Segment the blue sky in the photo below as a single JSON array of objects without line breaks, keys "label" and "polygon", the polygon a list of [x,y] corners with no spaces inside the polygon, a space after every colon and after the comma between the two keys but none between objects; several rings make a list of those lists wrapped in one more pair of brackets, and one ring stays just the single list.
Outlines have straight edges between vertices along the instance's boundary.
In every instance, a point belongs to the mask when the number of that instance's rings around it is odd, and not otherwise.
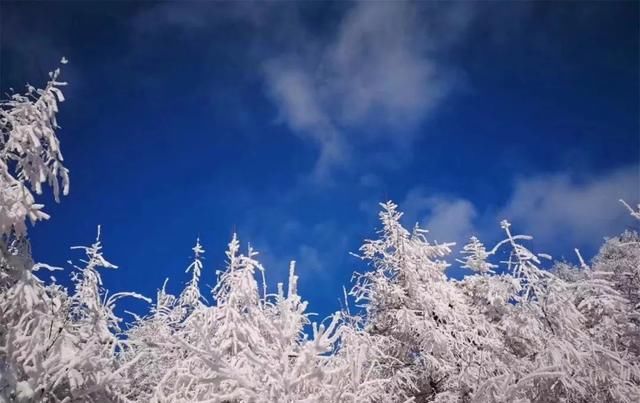
[{"label": "blue sky", "polygon": [[262,2],[125,3],[126,2],[3,2],[0,6],[0,89],[19,88],[26,82],[41,84],[63,54],[70,60],[62,75],[70,82],[60,116],[62,146],[71,177],[71,193],[58,205],[45,195],[46,209],[53,217],[30,230],[36,259],[61,266],[76,256],[68,247],[92,242],[98,224],[102,224],[106,255],[121,268],[106,275],[106,286],[113,290],[136,290],[152,297],[168,276],[170,290],[177,292],[188,277],[184,273],[197,235],[207,250],[203,283],[213,285],[216,271],[224,266],[224,249],[233,232],[260,251],[270,284],[285,279],[289,259],[298,261],[301,293],[322,316],[340,307],[338,301],[353,272],[366,268],[350,254],[377,229],[377,203],[392,198],[404,210],[407,226],[419,221],[431,230],[432,240],[464,242],[472,233],[491,243],[500,237],[499,220],[510,217],[517,231],[534,235],[533,250],[571,259],[574,246],[591,257],[603,239],[632,225],[617,200],[640,201],[639,59],[638,2]]}]

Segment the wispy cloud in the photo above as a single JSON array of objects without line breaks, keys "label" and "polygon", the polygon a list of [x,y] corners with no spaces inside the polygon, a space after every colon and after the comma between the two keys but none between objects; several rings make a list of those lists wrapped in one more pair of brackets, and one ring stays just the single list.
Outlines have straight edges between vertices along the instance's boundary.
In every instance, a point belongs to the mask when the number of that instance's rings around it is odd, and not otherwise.
[{"label": "wispy cloud", "polygon": [[360,2],[353,5],[343,17],[334,36],[319,38],[310,37],[307,51],[292,50],[272,58],[265,63],[265,77],[270,96],[278,107],[282,120],[295,133],[316,143],[320,149],[316,170],[316,176],[325,176],[336,166],[343,165],[350,160],[350,149],[369,142],[382,142],[389,146],[406,146],[414,137],[416,124],[426,118],[451,92],[455,85],[455,76],[438,58],[438,52],[450,44],[456,33],[465,29],[468,21],[464,13],[448,13],[449,8],[443,7],[420,11],[415,3],[395,2]]},{"label": "wispy cloud", "polygon": [[550,174],[516,179],[511,194],[501,207],[480,209],[468,199],[438,194],[429,194],[422,186],[411,189],[400,203],[400,209],[404,211],[407,225],[418,223],[429,232],[429,239],[441,242],[457,242],[456,250],[462,247],[471,235],[479,236],[487,242],[494,241],[502,237],[498,224],[500,220],[507,219],[514,224],[515,231],[533,236],[534,248],[540,251],[570,255],[574,247],[586,248],[590,252],[596,251],[605,237],[615,236],[634,223],[618,200],[622,198],[634,204],[640,199],[640,165],[629,165],[599,176],[588,176],[586,180],[579,180],[571,172],[558,172]]},{"label": "wispy cloud", "polygon": [[[601,5],[566,6],[558,13],[539,13],[545,9],[529,3],[519,3],[508,7],[470,2],[395,2],[369,1],[327,6],[313,5],[281,7],[278,3],[194,3],[192,8],[164,2],[146,11],[132,22],[143,39],[148,38],[143,34],[165,32],[167,28],[200,33],[225,24],[241,27],[252,50],[249,57],[261,74],[269,100],[277,107],[280,122],[305,141],[316,145],[318,152],[313,173],[316,178],[333,178],[340,167],[382,166],[390,155],[407,159],[415,139],[426,134],[415,129],[435,113],[456,91],[460,76],[452,56],[458,45],[473,46],[473,34],[486,35],[493,47],[518,38],[523,52],[542,49],[552,53],[562,48],[561,40],[551,41],[555,32],[565,28],[580,7],[580,26],[590,25]],[[502,203],[491,201],[499,207],[482,208],[463,198],[438,193],[429,195],[423,188],[412,189],[400,204],[409,217],[430,228],[432,238],[442,241],[464,242],[469,235],[476,233],[498,236],[500,218],[512,219],[517,229],[534,235],[541,248],[549,246],[555,233],[561,231],[567,244],[589,243],[596,246],[602,237],[624,227],[624,213],[616,204],[619,197],[638,200],[637,166],[581,182],[566,172],[516,180],[512,194]],[[358,173],[362,189],[381,189],[385,180],[380,171],[373,169]],[[309,23],[312,7],[320,8],[326,20]],[[308,192],[316,186],[303,180],[297,191]],[[539,27],[540,17],[553,29]],[[468,52],[472,61],[485,55]],[[482,22],[480,31],[474,22]]]},{"label": "wispy cloud", "polygon": [[640,167],[634,164],[602,175],[579,181],[571,174],[565,172],[530,178],[523,178],[516,181],[514,192],[498,216],[510,219],[524,231],[533,235],[541,247],[548,248],[559,242],[568,245],[597,247],[605,236],[613,236],[625,229],[627,224],[631,222],[626,211],[620,205],[618,201],[621,197],[633,203],[640,199]]},{"label": "wispy cloud", "polygon": [[478,213],[475,207],[470,201],[463,198],[438,195],[430,195],[422,188],[418,187],[409,191],[404,200],[400,204],[408,221],[419,223],[421,227],[429,230],[429,238],[439,242],[456,242],[458,246],[464,244],[470,235],[475,234],[475,221],[478,217]]}]

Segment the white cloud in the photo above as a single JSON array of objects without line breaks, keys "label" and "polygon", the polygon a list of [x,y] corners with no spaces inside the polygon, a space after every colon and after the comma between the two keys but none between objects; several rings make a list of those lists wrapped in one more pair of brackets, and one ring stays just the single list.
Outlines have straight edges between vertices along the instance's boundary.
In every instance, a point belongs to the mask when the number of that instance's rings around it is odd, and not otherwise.
[{"label": "white cloud", "polygon": [[455,241],[459,245],[467,240],[474,232],[473,220],[476,218],[477,214],[473,204],[468,201],[463,199],[445,200],[436,200],[431,208],[431,213],[424,224],[424,228],[430,228],[434,239],[442,242]]},{"label": "white cloud", "polygon": [[[400,153],[405,161],[417,133],[416,126],[432,114],[450,94],[459,82],[458,71],[442,62],[451,46],[459,42],[477,12],[474,3],[407,2],[364,1],[343,4],[339,7],[318,7],[331,13],[342,12],[334,26],[333,15],[320,31],[304,17],[311,6],[245,2],[212,5],[205,2],[184,8],[172,3],[163,3],[147,9],[131,22],[141,46],[148,46],[149,35],[177,31],[186,34],[209,32],[228,24],[240,24],[251,33],[246,52],[252,63],[261,64],[267,93],[278,109],[280,121],[288,126],[296,135],[319,148],[313,176],[317,179],[327,179],[336,167],[355,166],[354,161],[381,165],[373,159],[392,159],[396,164]],[[366,161],[359,157],[366,154]]]},{"label": "white cloud", "polygon": [[336,118],[346,125],[360,125],[373,117],[395,126],[403,126],[405,122],[418,120],[438,103],[448,90],[447,80],[439,65],[426,53],[424,33],[420,31],[415,9],[407,3],[375,2],[358,3],[343,21],[336,42],[331,45],[326,55],[326,61],[329,66],[328,82],[323,87],[328,98],[337,100],[340,106],[336,112]]},{"label": "white cloud", "polygon": [[516,180],[514,193],[496,218],[505,217],[512,221],[521,232],[525,232],[534,236],[534,240],[543,248],[553,247],[555,243],[560,242],[564,245],[586,246],[597,247],[605,236],[611,236],[623,231],[631,221],[627,212],[618,201],[622,198],[634,203],[640,200],[640,166],[633,165],[584,181],[577,181],[567,173],[559,173],[551,175]]},{"label": "white cloud", "polygon": [[320,147],[320,157],[316,166],[316,173],[327,174],[333,166],[344,164],[350,158],[347,148],[373,141],[381,141],[391,146],[406,146],[415,134],[412,128],[430,114],[450,92],[453,86],[454,76],[440,63],[435,55],[441,47],[449,44],[454,33],[465,29],[468,18],[451,18],[448,7],[431,7],[426,14],[413,3],[397,2],[360,2],[351,7],[340,23],[335,35],[328,39],[310,38],[306,51],[295,50],[269,60],[265,65],[265,75],[269,94],[278,106],[283,121],[301,137],[314,141]]},{"label": "white cloud", "polygon": [[428,239],[440,242],[456,242],[458,247],[464,244],[475,231],[474,222],[478,215],[475,206],[469,201],[462,198],[447,197],[439,195],[435,196],[428,196],[422,188],[413,188],[407,195],[405,199],[400,205],[401,210],[405,212],[407,224],[419,223],[421,227],[429,231]]},{"label": "white cloud", "polygon": [[282,65],[281,61],[270,61],[265,69],[269,82],[271,96],[279,106],[282,119],[287,123],[292,130],[303,138],[311,139],[320,145],[320,155],[316,165],[316,175],[323,178],[331,166],[345,160],[344,147],[338,131],[322,106],[314,84],[309,76],[299,68]]},{"label": "white cloud", "polygon": [[410,226],[417,222],[430,233],[429,239],[441,242],[457,242],[457,249],[465,243],[471,235],[477,235],[487,241],[500,239],[502,235],[498,225],[499,221],[506,218],[513,223],[515,232],[533,235],[533,248],[541,252],[562,253],[568,256],[574,247],[588,248],[594,251],[601,245],[603,238],[615,235],[636,224],[618,200],[623,198],[633,205],[640,200],[640,165],[631,165],[597,176],[592,176],[580,181],[567,172],[517,179],[512,193],[501,208],[480,211],[469,200],[437,194],[430,195],[421,187],[410,190],[399,206],[405,214],[405,223]]}]

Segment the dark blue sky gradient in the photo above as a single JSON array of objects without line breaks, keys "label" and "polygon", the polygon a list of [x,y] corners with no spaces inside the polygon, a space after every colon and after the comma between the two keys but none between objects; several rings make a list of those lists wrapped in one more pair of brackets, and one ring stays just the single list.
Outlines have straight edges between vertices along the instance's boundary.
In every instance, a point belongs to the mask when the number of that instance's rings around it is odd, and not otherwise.
[{"label": "dark blue sky gradient", "polygon": [[[46,210],[53,217],[30,230],[36,259],[65,267],[67,259],[79,257],[68,247],[92,242],[98,224],[102,225],[106,256],[121,269],[104,275],[108,289],[137,291],[152,297],[168,276],[170,290],[177,293],[187,278],[184,273],[197,235],[207,250],[203,283],[211,286],[224,262],[224,249],[234,231],[261,251],[270,283],[284,280],[289,259],[298,260],[301,293],[322,316],[338,308],[343,287],[363,265],[349,254],[376,230],[377,202],[392,198],[407,210],[407,221],[435,222],[438,210],[458,201],[474,211],[459,229],[442,228],[463,238],[475,233],[490,241],[498,240],[501,213],[514,211],[516,230],[545,229],[534,221],[516,216],[523,201],[515,201],[518,185],[539,177],[542,190],[557,177],[569,178],[561,185],[547,189],[561,193],[538,200],[538,219],[558,220],[557,236],[543,235],[532,247],[571,259],[575,245],[591,257],[602,238],[630,226],[616,200],[622,196],[640,201],[639,60],[639,2],[458,3],[459,10],[450,11],[445,3],[411,3],[409,14],[419,21],[407,35],[413,49],[425,49],[421,56],[445,72],[451,88],[429,108],[387,126],[382,120],[385,110],[372,110],[374,118],[355,123],[344,120],[328,101],[324,103],[344,145],[345,158],[332,164],[325,175],[314,176],[321,150],[313,130],[296,128],[273,93],[266,67],[271,60],[301,60],[309,77],[321,75],[333,46],[358,12],[358,4],[333,2],[222,3],[86,2],[2,2],[0,6],[0,88],[4,92],[28,82],[41,85],[63,54],[71,61],[62,72],[69,84],[59,118],[62,147],[71,176],[71,193],[57,205],[45,194]],[[583,219],[591,214],[610,217],[589,226],[553,215],[556,200],[574,202]],[[614,181],[606,211],[590,211],[600,190]],[[562,225],[574,225],[573,236],[565,235]],[[385,70],[391,77],[405,72]],[[619,182],[609,178],[622,171]]]}]

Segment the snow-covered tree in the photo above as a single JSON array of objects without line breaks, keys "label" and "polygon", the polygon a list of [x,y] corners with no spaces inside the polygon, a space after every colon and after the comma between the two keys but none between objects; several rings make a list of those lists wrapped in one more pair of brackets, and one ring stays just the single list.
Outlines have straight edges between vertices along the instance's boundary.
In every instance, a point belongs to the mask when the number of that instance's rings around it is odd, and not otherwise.
[{"label": "snow-covered tree", "polygon": [[26,259],[21,266],[12,266],[14,270],[21,268],[22,276],[10,287],[2,292],[0,302],[0,396],[9,401],[86,401],[91,402],[116,401],[120,395],[120,386],[125,383],[122,372],[128,364],[118,366],[115,357],[124,345],[119,336],[121,319],[113,313],[117,299],[128,296],[143,298],[135,293],[116,293],[110,296],[103,288],[99,268],[116,268],[102,256],[101,245],[99,237],[91,247],[81,247],[88,257],[83,266],[77,266],[73,276],[75,291],[71,294],[54,282],[46,284],[34,275],[34,271],[49,266],[33,264]]},{"label": "snow-covered tree", "polygon": [[[0,101],[0,235],[10,234],[14,231],[19,235],[24,235],[26,228],[25,223],[28,218],[32,223],[50,217],[42,211],[43,205],[36,203],[33,193],[42,194],[42,184],[48,183],[52,188],[56,202],[61,192],[66,195],[69,189],[69,178],[68,171],[63,164],[63,159],[56,131],[59,127],[57,121],[58,103],[65,101],[60,87],[65,86],[65,82],[58,81],[61,70],[57,69],[50,73],[50,78],[44,89],[38,89],[28,84],[26,94],[13,94],[9,100]],[[62,63],[66,63],[66,59],[62,58]]]},{"label": "snow-covered tree", "polygon": [[[606,401],[625,402],[637,400],[640,396],[637,359],[623,346],[618,344],[620,330],[608,325],[609,336],[603,337],[603,328],[598,328],[595,319],[607,320],[609,314],[615,324],[615,316],[620,320],[622,301],[619,294],[604,280],[587,271],[584,275],[567,275],[567,271],[576,269],[560,268],[571,281],[542,268],[539,256],[528,250],[522,243],[531,237],[511,234],[510,224],[504,220],[501,225],[508,237],[484,257],[494,255],[500,247],[509,246],[510,250],[506,275],[484,278],[487,290],[505,290],[504,284],[514,284],[512,293],[504,300],[499,313],[484,310],[500,332],[506,349],[513,358],[507,374],[488,379],[476,397],[484,401],[522,401],[539,402],[562,401]],[[478,280],[472,278],[464,282],[467,289],[477,292]],[[475,298],[473,304],[482,300]],[[504,282],[505,277],[512,280]]]},{"label": "snow-covered tree", "polygon": [[382,205],[380,239],[367,241],[361,248],[362,258],[372,263],[374,269],[361,275],[352,291],[357,301],[366,303],[366,332],[379,339],[377,348],[384,353],[379,359],[380,370],[388,381],[381,386],[386,392],[384,401],[402,401],[412,399],[417,402],[436,401],[457,401],[470,398],[483,379],[502,373],[505,369],[502,361],[500,340],[493,336],[493,328],[481,317],[474,317],[468,307],[463,294],[443,273],[448,264],[442,259],[450,253],[450,244],[432,244],[425,239],[425,231],[417,227],[410,233],[400,223],[401,214],[394,203],[389,202]]},{"label": "snow-covered tree", "polygon": [[194,253],[194,261],[187,267],[186,271],[187,273],[191,272],[192,278],[182,292],[179,299],[180,304],[187,309],[195,309],[197,305],[202,303],[202,297],[199,284],[201,272],[203,266],[202,261],[202,256],[205,252],[200,242],[198,237],[195,245],[192,249]]},{"label": "snow-covered tree", "polygon": [[[219,273],[217,284],[213,289],[214,305],[209,306],[204,303],[191,304],[189,310],[185,310],[185,290],[179,299],[169,298],[163,290],[158,294],[158,304],[149,317],[139,319],[128,333],[128,349],[125,354],[125,362],[132,357],[143,356],[137,363],[129,367],[130,379],[134,380],[129,398],[136,401],[181,402],[216,401],[223,402],[288,402],[307,401],[322,402],[341,401],[336,375],[342,367],[336,367],[331,359],[340,333],[340,318],[334,315],[327,326],[313,324],[311,337],[304,332],[305,326],[310,323],[306,309],[307,304],[298,296],[294,262],[291,266],[287,291],[281,283],[276,294],[266,294],[266,287],[260,287],[256,278],[257,273],[263,274],[264,268],[256,259],[257,253],[250,248],[247,255],[239,254],[239,240],[234,235],[227,252],[227,268]],[[202,251],[201,247],[195,247],[197,263]],[[153,369],[153,374],[145,378],[148,369]],[[186,289],[194,286],[193,277]],[[201,265],[195,263],[194,269],[201,270]],[[144,387],[135,387],[138,379]]]},{"label": "snow-covered tree", "polygon": [[490,254],[476,236],[472,236],[469,243],[464,246],[461,253],[465,255],[463,260],[458,260],[458,262],[462,263],[462,268],[466,268],[481,274],[488,273],[494,273],[494,269],[498,266],[487,262],[487,258],[491,255]]},{"label": "snow-covered tree", "polygon": [[126,365],[123,375],[128,382],[121,389],[121,393],[126,396],[126,400],[137,402],[148,402],[153,400],[157,386],[163,378],[168,370],[172,368],[185,357],[180,345],[175,344],[174,336],[181,326],[184,317],[183,310],[177,302],[177,298],[166,291],[167,280],[165,281],[162,288],[157,291],[155,304],[153,304],[148,315],[143,317],[136,316],[135,321],[126,332],[126,344],[118,356],[119,365]]},{"label": "snow-covered tree", "polygon": [[15,94],[8,100],[0,102],[0,400],[27,401],[45,399],[57,393],[56,389],[65,375],[55,358],[67,355],[66,328],[70,303],[65,290],[54,282],[46,286],[34,273],[40,269],[57,270],[45,264],[37,264],[32,260],[30,244],[26,237],[26,220],[37,221],[49,217],[41,211],[42,205],[36,203],[32,190],[38,194],[42,193],[42,184],[48,182],[53,188],[54,198],[58,198],[61,179],[64,194],[68,189],[68,174],[62,163],[62,157],[55,131],[58,127],[56,121],[57,103],[65,100],[59,87],[66,84],[58,81],[60,71],[50,72],[50,80],[44,89],[36,89],[28,84],[26,94]]},{"label": "snow-covered tree", "polygon": [[121,368],[116,366],[115,356],[122,344],[118,336],[120,319],[113,312],[115,302],[125,296],[141,297],[134,293],[118,293],[108,296],[102,285],[98,267],[116,268],[103,258],[99,239],[90,247],[84,248],[87,258],[74,274],[75,291],[71,294],[52,277],[46,282],[37,277],[36,272],[42,269],[55,270],[61,269],[32,261],[25,220],[36,221],[49,218],[35,201],[33,193],[40,194],[46,182],[52,187],[54,197],[57,201],[62,187],[62,194],[67,194],[69,184],[68,171],[62,164],[62,156],[56,132],[58,128],[56,117],[58,103],[64,100],[60,87],[66,84],[58,81],[60,70],[56,68],[44,89],[36,89],[28,84],[26,95],[15,94],[9,100],[0,102],[0,401],[116,401],[119,395],[118,388],[121,383]]}]

